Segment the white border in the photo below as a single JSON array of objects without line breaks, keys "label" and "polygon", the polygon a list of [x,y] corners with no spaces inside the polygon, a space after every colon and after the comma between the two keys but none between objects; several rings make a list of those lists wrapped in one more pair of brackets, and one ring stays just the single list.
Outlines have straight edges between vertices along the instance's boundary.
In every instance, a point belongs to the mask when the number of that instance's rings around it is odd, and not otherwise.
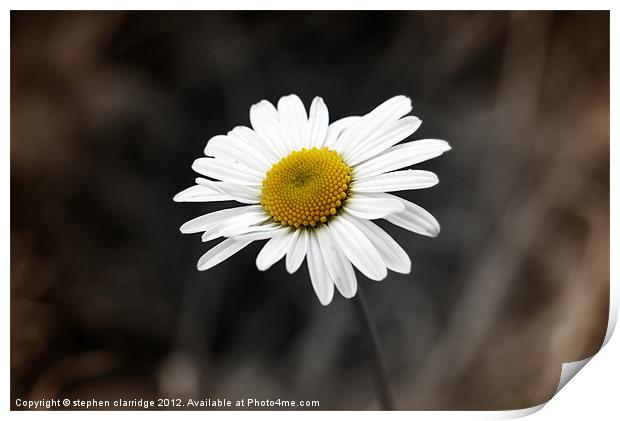
[{"label": "white border", "polygon": [[74,0],[66,0],[51,2],[44,0],[26,0],[22,1],[10,0],[5,3],[13,10],[63,10],[67,9],[90,10],[611,10],[616,2],[612,0],[523,0],[519,1],[507,0],[501,2],[493,1],[470,0],[465,3],[457,0],[440,1],[374,0],[319,0],[294,2],[285,0],[264,0],[260,1],[248,0],[205,1],[193,0],[164,1],[160,0],[118,0],[81,2]]},{"label": "white border", "polygon": [[[571,379],[570,369],[580,368],[589,361],[587,370],[579,374],[579,380],[571,382],[539,412],[543,406],[515,411],[481,412],[476,411],[464,412],[396,412],[392,413],[360,412],[353,413],[356,417],[365,418],[378,415],[404,419],[413,417],[425,419],[504,419],[528,415],[537,411],[534,417],[541,420],[562,419],[599,415],[601,419],[610,419],[610,414],[618,414],[617,383],[620,366],[619,362],[620,348],[617,338],[608,343],[616,323],[618,310],[618,260],[611,258],[610,320],[604,348],[589,360],[563,366],[563,380]],[[310,3],[278,0],[265,0],[260,2],[248,0],[231,0],[216,2],[177,0],[173,2],[154,1],[114,0],[84,4],[76,1],[58,1],[53,3],[40,1],[9,1],[5,3],[9,6],[4,15],[2,51],[5,62],[2,68],[4,99],[4,109],[2,115],[5,131],[3,178],[0,185],[2,197],[9,197],[10,175],[10,90],[10,10],[47,10],[70,9],[105,10],[145,9],[166,10],[200,10],[206,8],[214,10],[270,10],[279,9],[292,10],[319,9],[332,10],[355,9],[382,10],[430,10],[443,9],[462,10],[464,3],[456,1],[428,2],[398,0],[364,1],[316,0]],[[540,0],[505,1],[501,2],[471,0],[466,3],[468,10],[490,9],[495,10],[611,10],[611,116],[617,115],[618,86],[614,79],[618,72],[618,26],[620,20],[614,7],[618,2],[598,0],[583,1],[567,0],[562,1]],[[180,416],[198,419],[213,418],[234,419],[247,413],[237,412],[177,412],[173,414],[162,411],[145,413],[118,412],[110,413],[93,411],[88,413],[89,418],[107,420],[110,416],[119,417],[147,416],[153,419],[167,420],[171,416]],[[611,215],[620,215],[618,181],[619,177],[618,160],[618,142],[617,122],[611,119],[611,189],[610,193]],[[10,302],[9,286],[10,270],[10,226],[6,226],[3,235],[1,265],[7,277],[4,304],[4,338],[9,338],[10,320],[9,306]],[[2,395],[5,400],[5,412],[10,408],[9,345],[7,341],[2,349],[3,370]],[[611,218],[610,256],[620,256],[618,242],[620,232],[617,218]],[[353,414],[348,412],[319,412],[297,412],[294,417],[314,420],[317,416],[330,418]],[[287,419],[292,415],[286,412],[253,412],[246,414],[260,420]],[[84,412],[46,412],[45,417],[64,419],[83,419]],[[9,416],[17,418],[40,416],[31,412],[11,411]],[[9,207],[5,204],[2,208],[2,216],[5,224],[10,225]],[[567,382],[561,382],[559,389]]]}]

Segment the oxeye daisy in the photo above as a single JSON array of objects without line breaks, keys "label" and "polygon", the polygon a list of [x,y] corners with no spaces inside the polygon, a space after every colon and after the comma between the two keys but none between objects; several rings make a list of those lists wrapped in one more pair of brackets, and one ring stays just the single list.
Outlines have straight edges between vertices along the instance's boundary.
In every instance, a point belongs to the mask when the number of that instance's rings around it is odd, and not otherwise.
[{"label": "oxeye daisy", "polygon": [[398,144],[417,130],[422,121],[416,117],[406,115],[412,111],[411,100],[404,96],[393,97],[363,116],[345,117],[330,124],[328,110],[322,98],[317,97],[313,100],[308,113],[298,95],[280,97],[276,107],[264,99],[250,108],[251,128],[238,126],[226,134],[210,138],[204,150],[205,156],[195,160],[191,168],[206,178],[198,177],[195,184],[173,197],[176,202],[202,202],[235,201],[244,205],[205,214],[183,224],[180,229],[182,233],[201,233],[204,243],[222,237],[222,241],[206,252],[198,261],[198,270],[207,270],[227,259],[254,241],[267,240],[256,259],[258,269],[264,271],[285,257],[286,271],[291,274],[297,271],[306,259],[313,289],[323,306],[331,302],[335,287],[344,297],[351,298],[357,293],[357,281],[353,266],[370,279],[378,281],[386,278],[388,270],[408,274],[412,267],[408,255],[390,235],[372,221],[381,218],[409,231],[428,236],[436,236],[440,231],[439,223],[430,213],[417,205],[390,193],[399,191],[432,187],[439,182],[436,174],[423,170],[402,169],[438,156],[451,149],[446,140],[426,139]]}]

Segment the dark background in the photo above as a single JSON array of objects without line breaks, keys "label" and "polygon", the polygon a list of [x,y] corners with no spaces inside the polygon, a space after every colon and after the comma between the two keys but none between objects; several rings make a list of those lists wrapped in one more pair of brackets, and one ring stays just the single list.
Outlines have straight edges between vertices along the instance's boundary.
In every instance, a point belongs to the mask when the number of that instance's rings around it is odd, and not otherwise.
[{"label": "dark background", "polygon": [[195,12],[177,13],[71,12],[12,12],[11,21],[11,399],[69,398],[96,399],[176,397],[319,399],[322,409],[376,409],[378,402],[351,302],[337,295],[329,307],[320,306],[312,290],[305,265],[294,277],[286,274],[282,262],[263,274],[253,264],[260,245],[254,244],[208,272],[197,272],[196,261],[206,248],[198,236],[182,236],[177,229],[186,220],[226,205],[172,203],[172,195],[194,183],[190,166],[210,137],[249,122],[249,106],[263,98],[275,102],[282,94],[297,93],[307,105],[316,94],[325,98],[332,119],[365,113],[396,93],[413,97],[414,113],[425,122],[413,138],[441,138],[450,141],[453,151],[418,167],[438,172],[441,182],[436,188],[404,194],[433,213],[443,226],[439,238],[425,238],[382,223],[412,257],[414,268],[410,275],[391,274],[380,284],[358,275],[385,347],[390,376],[400,409],[514,409],[538,404],[550,398],[560,377],[560,363],[585,358],[599,349],[607,326],[609,284],[609,14],[605,12]]}]

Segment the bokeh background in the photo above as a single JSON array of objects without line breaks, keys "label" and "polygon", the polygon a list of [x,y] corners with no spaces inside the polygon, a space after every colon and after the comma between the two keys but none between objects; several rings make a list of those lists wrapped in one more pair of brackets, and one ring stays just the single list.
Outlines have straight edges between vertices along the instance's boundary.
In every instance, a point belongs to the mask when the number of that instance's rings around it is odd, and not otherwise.
[{"label": "bokeh background", "polygon": [[598,351],[606,331],[609,297],[609,16],[608,12],[140,12],[12,12],[11,21],[11,399],[70,398],[92,399],[179,397],[318,399],[322,409],[377,409],[378,401],[352,303],[339,296],[325,309],[314,296],[305,267],[296,276],[287,276],[282,263],[262,274],[253,263],[261,245],[255,244],[204,274],[194,266],[206,247],[197,236],[182,236],[177,229],[186,220],[225,205],[173,204],[172,195],[194,183],[190,166],[210,137],[249,122],[248,107],[263,98],[273,101],[294,91],[308,104],[316,94],[325,97],[332,119],[365,113],[396,93],[411,96],[423,125],[413,138],[443,138],[452,143],[452,152],[418,166],[438,172],[441,182],[436,188],[403,194],[432,212],[443,226],[439,238],[420,237],[388,224],[387,229],[411,255],[414,267],[410,275],[391,274],[379,284],[358,276],[385,347],[389,373],[399,409],[516,409],[538,404],[551,398],[560,376],[561,363],[585,358]]}]

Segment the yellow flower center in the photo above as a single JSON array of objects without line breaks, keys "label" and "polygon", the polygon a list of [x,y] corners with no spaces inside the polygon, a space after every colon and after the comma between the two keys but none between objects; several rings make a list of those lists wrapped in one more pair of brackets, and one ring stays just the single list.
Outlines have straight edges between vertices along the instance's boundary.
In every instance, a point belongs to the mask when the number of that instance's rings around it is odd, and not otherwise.
[{"label": "yellow flower center", "polygon": [[326,147],[319,149],[315,147],[293,152],[272,166],[263,180],[261,203],[266,210],[276,222],[297,228],[302,227],[314,227],[328,221],[331,216],[335,215],[347,197],[347,193],[351,178],[350,169],[334,150],[330,150]]}]

